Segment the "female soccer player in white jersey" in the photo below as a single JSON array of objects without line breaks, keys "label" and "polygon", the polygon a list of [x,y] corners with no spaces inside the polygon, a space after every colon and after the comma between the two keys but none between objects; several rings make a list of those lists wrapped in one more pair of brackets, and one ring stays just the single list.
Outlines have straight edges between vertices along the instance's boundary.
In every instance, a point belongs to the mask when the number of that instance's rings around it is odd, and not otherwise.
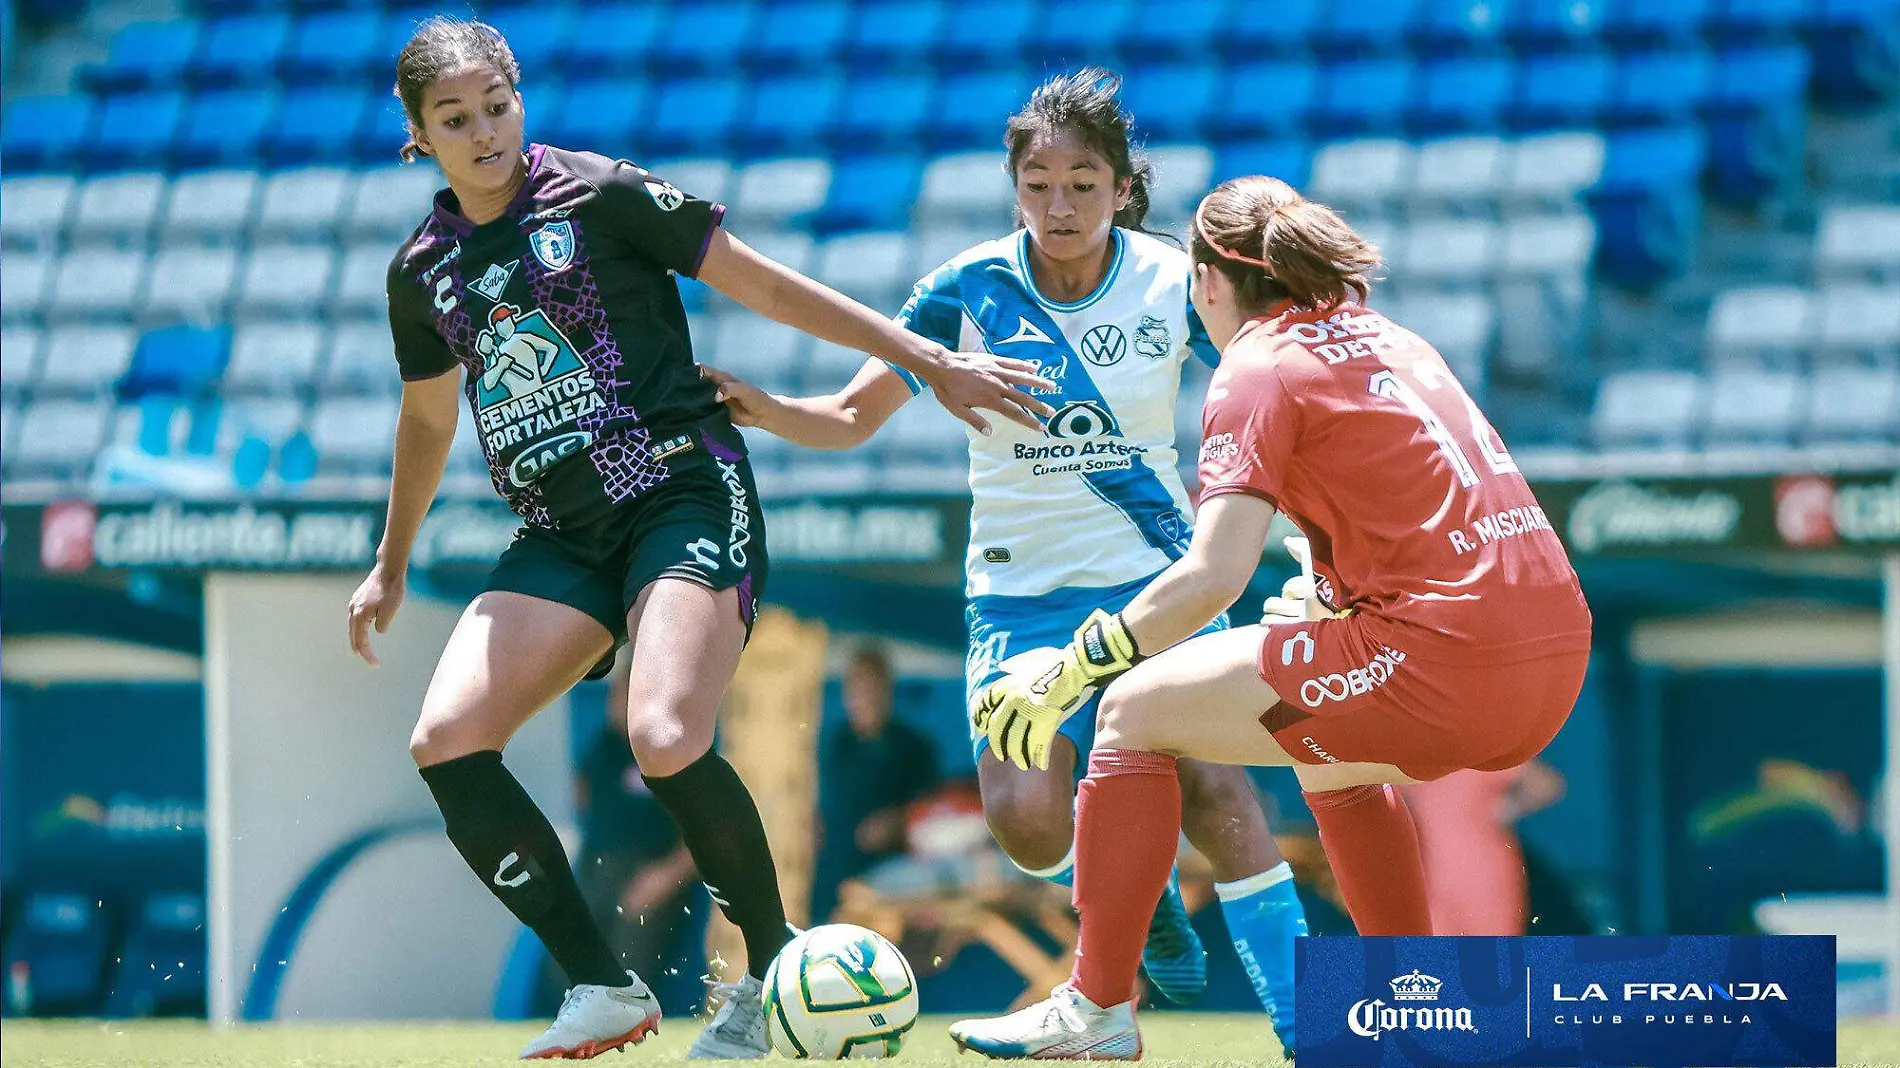
[{"label": "female soccer player in white jersey", "polygon": [[692,1047],[695,1057],[763,1057],[767,1052],[758,978],[789,936],[760,814],[741,779],[712,747],[716,711],[746,639],[767,572],[765,533],[745,449],[712,385],[698,377],[674,274],[696,276],[755,310],[822,337],[875,352],[931,379],[945,405],[968,420],[980,404],[1034,427],[1043,405],[1013,387],[1041,384],[1024,361],[958,355],[751,251],[720,228],[723,211],[622,160],[525,142],[519,67],[499,33],[477,22],[435,18],[423,24],[398,57],[396,85],[416,152],[435,158],[449,186],[389,267],[389,314],[403,385],[386,530],[375,567],[350,601],[351,647],[373,664],[368,631],[385,631],[403,599],[410,546],[442,476],[463,398],[474,410],[495,485],[524,523],[453,632],[426,695],[410,748],[457,849],[493,894],[538,935],[573,985],[555,1022],[523,1056],[583,1058],[643,1038],[658,1022],[658,1006],[642,981],[622,969],[590,915],[555,830],[503,764],[501,749],[524,722],[633,635],[629,741],[650,791],[671,813],[701,875],[746,941],[749,973],[727,987],[725,1004]]},{"label": "female soccer player in white jersey", "polygon": [[[1193,233],[1194,301],[1223,355],[1204,409],[1201,518],[1188,552],[1131,601],[1095,610],[1052,668],[1004,678],[978,701],[977,720],[1013,762],[1031,764],[1062,721],[1101,687],[1098,741],[1079,794],[1077,902],[1082,926],[1074,975],[1045,1001],[1009,1016],[953,1025],[958,1045],[995,1057],[1135,1059],[1142,1051],[1132,1007],[1140,945],[1129,932],[1163,892],[1182,813],[1175,766],[1182,757],[1295,767],[1350,914],[1362,935],[1431,934],[1418,837],[1403,801],[1388,785],[1435,779],[1461,768],[1496,770],[1522,765],[1544,747],[1564,723],[1584,681],[1592,620],[1563,546],[1495,432],[1429,343],[1364,305],[1378,253],[1336,215],[1275,179],[1257,176],[1224,182],[1200,204]],[[1278,509],[1308,536],[1326,610],[1313,618],[1194,636],[1244,588]]]},{"label": "female soccer player in white jersey", "polygon": [[[1006,125],[1007,164],[1024,228],[967,250],[921,280],[897,321],[941,345],[1033,360],[1057,388],[1044,395],[1057,412],[1037,431],[1008,427],[970,442],[972,533],[966,559],[969,637],[966,680],[971,697],[1002,675],[1016,655],[1059,647],[1094,604],[1123,604],[1186,549],[1190,535],[1190,505],[1176,471],[1175,404],[1184,359],[1215,356],[1189,303],[1189,260],[1183,251],[1142,231],[1151,171],[1132,149],[1117,76],[1093,68],[1047,81]],[[1306,928],[1303,912],[1248,777],[1239,769],[1186,760],[1179,765],[1189,838],[1212,862],[1229,933],[1284,1041],[1292,1041],[1292,939]],[[1024,870],[1068,886],[1072,881],[1074,769],[1087,744],[1091,717],[1078,716],[1036,769],[1014,769],[976,739],[978,772],[987,818],[1002,847]],[[924,387],[914,376],[873,358],[840,393],[798,400],[770,395],[710,368],[738,422],[816,449],[859,445]],[[1205,955],[1172,886],[1146,926],[1145,968],[1163,994],[1179,1002],[1195,997],[1205,985]]]}]

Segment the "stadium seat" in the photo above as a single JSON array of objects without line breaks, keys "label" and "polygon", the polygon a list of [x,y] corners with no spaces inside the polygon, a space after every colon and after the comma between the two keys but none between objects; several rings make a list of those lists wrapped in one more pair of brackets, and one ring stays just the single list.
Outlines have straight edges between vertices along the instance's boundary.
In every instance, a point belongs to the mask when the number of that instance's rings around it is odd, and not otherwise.
[{"label": "stadium seat", "polygon": [[1816,247],[1817,267],[1822,274],[1839,277],[1866,276],[1900,282],[1900,206],[1870,205],[1832,207],[1822,214]]},{"label": "stadium seat", "polygon": [[173,397],[198,397],[207,394],[222,374],[230,351],[230,330],[225,327],[172,326],[145,332],[135,346],[131,362],[117,384],[117,394],[122,401],[158,396]]},{"label": "stadium seat", "polygon": [[1526,54],[1566,50],[1595,41],[1611,0],[1514,0],[1514,10],[1504,29],[1504,37],[1512,47]]},{"label": "stadium seat", "polygon": [[344,254],[337,281],[329,306],[334,314],[370,314],[386,310],[387,271],[392,255],[389,247],[379,242],[350,246]]},{"label": "stadium seat", "polygon": [[417,163],[378,167],[359,172],[362,177],[342,222],[343,229],[351,238],[384,239],[403,236],[414,230],[431,210],[435,193],[444,184],[440,172],[432,163],[421,161]]},{"label": "stadium seat", "polygon": [[1425,142],[1419,146],[1411,188],[1413,201],[1427,204],[1454,205],[1477,209],[1489,207],[1497,198],[1504,178],[1507,153],[1505,143],[1494,137],[1459,137]]},{"label": "stadium seat", "polygon": [[751,66],[775,72],[790,69],[825,69],[834,61],[842,48],[852,11],[850,5],[839,0],[782,0],[766,6],[757,25],[742,45],[741,60]]},{"label": "stadium seat", "polygon": [[1415,155],[1414,147],[1405,141],[1390,139],[1370,139],[1330,144],[1319,150],[1314,158],[1311,182],[1314,195],[1323,202],[1346,208],[1376,208],[1400,196],[1413,178]]},{"label": "stadium seat", "polygon": [[868,358],[864,353],[823,341],[815,341],[808,348],[799,370],[801,392],[808,393],[832,392],[841,388],[852,379]]},{"label": "stadium seat", "polygon": [[121,244],[142,239],[150,230],[165,199],[167,183],[163,174],[142,171],[93,177],[81,184],[68,232],[69,238],[80,243],[109,239]]},{"label": "stadium seat", "polygon": [[318,237],[332,235],[346,207],[355,175],[352,171],[330,167],[311,167],[277,172],[264,183],[257,220],[252,231],[258,235]]},{"label": "stadium seat", "polygon": [[231,353],[222,381],[226,394],[280,394],[301,392],[314,384],[315,374],[325,339],[323,331],[312,321],[253,320],[237,328],[234,334]]},{"label": "stadium seat", "polygon": [[1208,121],[1208,130],[1222,140],[1254,138],[1270,134],[1278,136],[1302,136],[1319,90],[1319,73],[1313,64],[1295,61],[1275,61],[1231,67]]},{"label": "stadium seat", "polygon": [[1900,365],[1900,291],[1891,286],[1843,283],[1822,290],[1819,297],[1819,348],[1824,355],[1873,357],[1891,365]]},{"label": "stadium seat", "polygon": [[1602,179],[1607,145],[1599,133],[1570,132],[1539,135],[1518,140],[1511,151],[1506,184],[1509,195],[1520,202],[1573,203]]},{"label": "stadium seat", "polygon": [[656,153],[692,153],[719,154],[727,150],[742,103],[742,85],[733,77],[670,79],[662,83],[646,124],[638,136],[644,151]]},{"label": "stadium seat", "polygon": [[161,248],[154,260],[142,303],[142,311],[145,315],[209,323],[222,309],[235,280],[237,265],[237,251],[231,247],[207,248],[186,245],[173,245]]},{"label": "stadium seat", "polygon": [[902,405],[873,439],[888,453],[940,460],[954,467],[959,476],[964,476],[966,468],[965,456],[969,441],[966,425],[939,404],[923,400]]},{"label": "stadium seat", "polygon": [[[700,359],[742,377],[759,387],[773,390],[794,388],[809,340],[799,332],[754,313],[721,315],[711,333],[711,348]],[[845,385],[841,379],[834,388]]]},{"label": "stadium seat", "polygon": [[31,390],[37,376],[45,334],[39,327],[22,323],[11,323],[0,327],[0,393],[10,401],[15,401]]},{"label": "stadium seat", "polygon": [[1227,0],[1177,0],[1166,4],[1145,3],[1136,5],[1132,19],[1122,25],[1119,52],[1125,56],[1140,56],[1152,59],[1205,60],[1210,42],[1218,42],[1233,21]]},{"label": "stadium seat", "polygon": [[1810,345],[1819,328],[1814,294],[1805,289],[1783,286],[1755,286],[1724,290],[1711,303],[1706,329],[1707,361],[1712,365],[1784,362]]},{"label": "stadium seat", "polygon": [[1012,232],[1010,224],[990,225],[974,223],[958,225],[938,225],[925,228],[919,235],[910,274],[912,280],[921,280],[959,254],[978,245],[1007,235]]},{"label": "stadium seat", "polygon": [[1610,93],[1614,68],[1608,56],[1593,52],[1536,57],[1522,65],[1517,89],[1507,111],[1510,124],[1522,132],[1593,126]]},{"label": "stadium seat", "polygon": [[1110,55],[1133,18],[1137,4],[1132,0],[1044,0],[1040,14],[1028,33],[1026,53],[1048,66],[1063,69],[1075,68]]},{"label": "stadium seat", "polygon": [[1403,303],[1402,313],[1379,306],[1403,325],[1431,343],[1444,357],[1459,381],[1472,396],[1482,398],[1488,377],[1487,360],[1497,322],[1497,310],[1491,298],[1484,293],[1413,292]]},{"label": "stadium seat", "polygon": [[[110,402],[102,396],[82,400],[38,399],[23,408],[18,432],[11,436],[9,449],[4,457],[6,477],[37,476],[68,479],[80,476],[89,470],[106,431]],[[18,941],[22,932],[16,931],[10,942]]]},{"label": "stadium seat", "polygon": [[1312,156],[1310,146],[1301,141],[1259,141],[1247,140],[1224,145],[1216,155],[1210,182],[1216,183],[1235,177],[1258,174],[1276,177],[1298,188],[1307,186]]},{"label": "stadium seat", "polygon": [[309,435],[318,455],[321,470],[329,472],[369,474],[385,470],[391,458],[398,401],[391,397],[322,397],[309,417]]},{"label": "stadium seat", "polygon": [[1212,152],[1202,144],[1164,144],[1149,148],[1148,159],[1155,172],[1150,189],[1150,212],[1157,220],[1186,222],[1201,199],[1213,186],[1214,159]]},{"label": "stadium seat", "polygon": [[73,252],[60,258],[46,310],[51,317],[123,317],[130,314],[145,274],[146,255],[141,252],[98,249]]},{"label": "stadium seat", "polygon": [[265,159],[279,166],[334,162],[351,158],[368,115],[373,111],[372,99],[366,90],[355,88],[295,87],[284,95],[275,123],[267,131],[260,146]]},{"label": "stadium seat", "polygon": [[[387,322],[381,319],[358,319],[344,322],[331,332],[322,364],[318,395],[328,397],[350,392],[374,395],[393,393],[401,389],[401,379]],[[383,444],[386,452],[389,443],[386,439]]]},{"label": "stadium seat", "polygon": [[1019,61],[1025,52],[1037,9],[1036,5],[1013,0],[962,0],[946,20],[930,45],[932,55],[941,70],[953,70],[968,65]]},{"label": "stadium seat", "polygon": [[1607,124],[1625,125],[1690,121],[1713,92],[1715,66],[1708,52],[1701,49],[1673,49],[1641,52],[1624,56],[1618,62],[1610,97],[1601,114]]},{"label": "stadium seat", "polygon": [[939,151],[994,145],[1000,141],[1007,119],[1025,105],[1032,86],[1026,72],[1013,68],[1000,71],[957,72],[941,82],[926,133]]},{"label": "stadium seat", "polygon": [[[1316,52],[1329,57],[1359,56],[1400,52],[1405,45],[1407,33],[1414,24],[1421,5],[1420,0],[1361,0],[1352,6],[1349,17],[1336,17],[1332,10],[1320,15],[1320,5],[1312,0],[1301,0],[1290,5],[1294,10],[1285,26],[1289,33],[1302,26],[1306,28],[1307,41]],[[1276,7],[1273,18],[1249,20],[1272,25],[1279,22],[1279,12]]]},{"label": "stadium seat", "polygon": [[171,90],[135,92],[104,97],[96,126],[81,148],[80,156],[90,168],[103,169],[164,163],[184,115],[185,99],[182,93]]},{"label": "stadium seat", "polygon": [[1809,76],[1808,52],[1794,45],[1778,48],[1728,51],[1721,56],[1707,110],[1706,122],[1713,193],[1731,201],[1748,204],[1796,177],[1803,162],[1805,126],[1803,100]]},{"label": "stadium seat", "polygon": [[1891,441],[1900,435],[1900,370],[1893,367],[1821,367],[1809,379],[1808,405],[1804,421],[1806,439],[1818,442],[1873,439]]},{"label": "stadium seat", "polygon": [[697,0],[693,3],[673,7],[670,18],[652,44],[649,57],[661,70],[726,71],[734,69],[742,43],[750,37],[758,12],[757,6],[747,0]]},{"label": "stadium seat", "polygon": [[47,249],[54,245],[61,235],[75,194],[76,182],[70,175],[30,175],[0,179],[0,239],[9,248]]},{"label": "stadium seat", "polygon": [[1423,0],[1412,27],[1412,37],[1421,54],[1440,55],[1489,50],[1496,44],[1515,11],[1511,3],[1492,0]]},{"label": "stadium seat", "polygon": [[259,158],[258,146],[270,128],[278,107],[278,97],[272,92],[249,88],[203,92],[190,103],[172,150],[173,162],[182,167],[228,166],[254,164]]},{"label": "stadium seat", "polygon": [[910,237],[904,232],[869,231],[835,237],[818,245],[815,277],[872,308],[888,313],[895,313],[915,281],[910,275]]},{"label": "stadium seat", "polygon": [[1502,254],[1502,238],[1497,224],[1486,220],[1444,219],[1421,221],[1412,225],[1404,238],[1403,253],[1391,259],[1405,285],[1424,283],[1446,288],[1475,284],[1493,274]]},{"label": "stadium seat", "polygon": [[567,149],[593,151],[612,156],[628,153],[636,146],[651,93],[646,80],[621,76],[570,81],[564,91],[539,91],[523,100],[533,126],[533,138]]},{"label": "stadium seat", "polygon": [[1326,68],[1321,74],[1319,90],[1307,120],[1318,137],[1335,137],[1345,134],[1388,134],[1400,131],[1412,94],[1416,71],[1410,62],[1396,60],[1374,60],[1344,63]]},{"label": "stadium seat", "polygon": [[299,20],[295,25],[282,62],[282,70],[288,80],[310,79],[320,82],[341,82],[360,78],[370,71],[393,65],[393,55],[384,53],[381,14],[376,10],[348,9],[311,14]]},{"label": "stadium seat", "polygon": [[734,131],[736,148],[743,154],[756,158],[792,151],[809,151],[827,131],[843,96],[843,84],[837,76],[828,74],[800,74],[787,77],[769,78],[753,86]]},{"label": "stadium seat", "polygon": [[[73,893],[30,893],[7,942],[4,964],[10,976],[17,976],[23,990],[9,992],[7,1006],[10,1019],[30,1014],[81,1014],[97,1012],[110,939],[110,919],[92,896]],[[50,440],[43,437],[29,439],[23,432],[15,448],[7,454],[9,473],[24,450],[36,452]],[[42,432],[50,427],[35,405],[27,411],[26,421]]]},{"label": "stadium seat", "polygon": [[0,163],[10,175],[27,171],[71,168],[94,125],[94,113],[91,98],[83,96],[29,96],[9,99],[5,106],[4,122],[0,124]]},{"label": "stadium seat", "polygon": [[802,273],[811,274],[816,255],[816,243],[810,234],[801,229],[748,229],[742,239],[756,251],[776,262]]},{"label": "stadium seat", "polygon": [[1555,281],[1581,280],[1587,272],[1595,250],[1596,230],[1594,219],[1580,211],[1561,214],[1515,217],[1505,223],[1502,268],[1508,278],[1537,278]]},{"label": "stadium seat", "polygon": [[105,61],[82,71],[82,80],[94,90],[105,91],[174,86],[180,82],[197,49],[201,24],[195,19],[175,19],[166,21],[138,22],[123,27],[114,34]]},{"label": "stadium seat", "polygon": [[1599,225],[1598,265],[1614,280],[1634,288],[1647,288],[1680,271],[1700,224],[1700,205],[1695,182],[1703,167],[1704,147],[1700,132],[1693,127],[1661,127],[1619,134],[1609,143],[1602,179],[1590,197]]},{"label": "stadium seat", "polygon": [[209,238],[232,239],[248,227],[260,180],[255,172],[244,170],[212,170],[182,175],[172,180],[159,227],[160,241],[195,240]]},{"label": "stadium seat", "polygon": [[47,332],[42,372],[36,386],[38,395],[67,395],[77,397],[95,397],[108,391],[130,364],[138,336],[131,328],[88,325],[54,328]]},{"label": "stadium seat", "polygon": [[330,245],[262,244],[253,247],[247,259],[236,297],[238,314],[249,317],[276,313],[306,315],[314,313],[326,295],[334,263],[334,252]]},{"label": "stadium seat", "polygon": [[292,26],[290,16],[281,12],[259,12],[212,19],[205,25],[198,55],[186,70],[187,78],[199,85],[256,84],[267,82],[276,69],[289,42]]},{"label": "stadium seat", "polygon": [[1900,85],[1900,7],[1889,0],[1820,0],[1814,4],[1807,32],[1814,62],[1814,90],[1823,101],[1851,106],[1875,104],[1891,97]]},{"label": "stadium seat", "polygon": [[1709,379],[1708,409],[1704,432],[1705,438],[1710,444],[1785,443],[1793,436],[1805,412],[1805,392],[1802,377],[1794,372],[1744,368],[1729,368],[1716,371]]},{"label": "stadium seat", "polygon": [[1125,105],[1133,115],[1135,128],[1148,139],[1155,141],[1186,141],[1200,139],[1221,91],[1220,71],[1213,66],[1203,63],[1141,68],[1131,75],[1123,91]]},{"label": "stadium seat", "polygon": [[921,160],[911,155],[887,154],[842,159],[835,167],[826,204],[814,220],[814,232],[829,233],[866,229],[900,229],[908,223],[909,210],[916,194],[921,172]]},{"label": "stadium seat", "polygon": [[[222,406],[215,441],[215,452],[221,456],[234,456],[249,439],[260,442],[269,450],[275,450],[303,427],[305,403],[300,399],[289,397],[240,397],[226,400]],[[467,405],[458,405],[466,413]]]},{"label": "stadium seat", "polygon": [[641,161],[641,165],[689,195],[709,202],[724,203],[732,192],[734,167],[727,159],[675,159],[650,162]]},{"label": "stadium seat", "polygon": [[1616,371],[1603,378],[1591,416],[1591,431],[1596,443],[1606,448],[1652,446],[1683,446],[1693,439],[1705,404],[1701,377],[1685,371]]},{"label": "stadium seat", "polygon": [[915,213],[920,222],[955,220],[992,223],[999,228],[1007,225],[1014,202],[1014,187],[1012,179],[1005,169],[1007,161],[1001,151],[985,150],[938,157],[926,165]]},{"label": "stadium seat", "polygon": [[407,123],[401,103],[391,94],[372,94],[360,119],[351,158],[358,165],[374,166],[400,161],[401,150],[409,140]]},{"label": "stadium seat", "polygon": [[50,253],[20,250],[7,252],[4,257],[4,270],[0,270],[0,318],[11,321],[37,316],[47,299],[52,282],[54,259]]},{"label": "stadium seat", "polygon": [[924,134],[932,105],[933,83],[927,75],[914,73],[864,74],[846,82],[842,102],[829,130],[829,137],[833,144],[849,149],[864,149],[874,147],[905,147],[917,144]]},{"label": "stadium seat", "polygon": [[[634,3],[588,4],[580,8],[560,55],[560,68],[571,77],[614,71],[641,72],[660,32],[665,9],[662,5]],[[537,4],[530,17],[541,18]]]},{"label": "stadium seat", "polygon": [[1705,31],[1710,38],[1722,44],[1745,45],[1793,40],[1802,27],[1809,13],[1810,4],[1805,0],[1720,0],[1714,6],[1705,25]]},{"label": "stadium seat", "polygon": [[853,66],[865,71],[881,70],[922,57],[937,38],[947,17],[947,0],[865,0],[856,9],[856,17],[846,35],[845,52]]},{"label": "stadium seat", "polygon": [[538,72],[557,70],[572,70],[562,60],[575,26],[576,9],[568,4],[509,3],[492,8],[482,18],[502,33],[526,77],[538,87],[540,80]]},{"label": "stadium seat", "polygon": [[1510,96],[1514,71],[1510,61],[1495,57],[1461,57],[1433,63],[1422,70],[1407,119],[1415,131],[1426,134],[1494,130],[1501,124],[1505,105]]},{"label": "stadium seat", "polygon": [[1693,43],[1698,37],[1715,0],[1670,0],[1662,4],[1651,0],[1605,0],[1600,24],[1603,35],[1620,49],[1638,45],[1651,47]]},{"label": "stadium seat", "polygon": [[732,201],[734,213],[752,225],[801,223],[824,204],[828,191],[835,180],[832,164],[823,159],[802,158],[771,160],[746,166],[737,174]]}]

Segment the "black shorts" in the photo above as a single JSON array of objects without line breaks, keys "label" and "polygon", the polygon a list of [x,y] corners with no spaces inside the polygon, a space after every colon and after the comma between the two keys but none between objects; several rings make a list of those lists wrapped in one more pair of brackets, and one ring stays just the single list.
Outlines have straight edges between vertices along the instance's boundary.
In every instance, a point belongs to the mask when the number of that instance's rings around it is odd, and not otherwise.
[{"label": "black shorts", "polygon": [[[626,616],[643,590],[655,580],[669,577],[690,580],[716,591],[737,588],[740,612],[749,636],[768,570],[764,521],[749,463],[741,458],[676,467],[660,485],[577,529],[550,530],[523,524],[499,559],[483,589],[523,594],[575,607],[601,623],[613,637],[616,650],[627,638]],[[599,678],[611,667],[612,653],[587,676]]]}]

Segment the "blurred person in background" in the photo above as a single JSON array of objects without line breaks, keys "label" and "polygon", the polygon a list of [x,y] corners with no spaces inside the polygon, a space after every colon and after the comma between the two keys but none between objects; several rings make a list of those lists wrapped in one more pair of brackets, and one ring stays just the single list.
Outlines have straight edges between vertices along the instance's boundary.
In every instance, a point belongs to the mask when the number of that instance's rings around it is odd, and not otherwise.
[{"label": "blurred person in background", "polygon": [[[1123,605],[1188,548],[1193,512],[1176,464],[1175,404],[1186,359],[1218,360],[1189,301],[1190,263],[1184,251],[1144,229],[1153,171],[1132,143],[1118,75],[1092,68],[1048,79],[1005,125],[1005,170],[1014,188],[1020,229],[957,255],[917,283],[897,322],[947,347],[978,347],[1034,361],[1060,386],[1044,393],[1059,410],[1034,432],[1011,427],[969,442],[972,531],[966,561],[969,639],[965,682],[969,701],[1010,670],[1063,644],[1093,605]],[[1245,769],[1186,759],[1178,764],[1188,839],[1209,861],[1233,946],[1286,1049],[1294,1048],[1294,939],[1306,931],[1303,907]],[[982,735],[971,736],[984,810],[994,837],[1014,863],[1031,875],[1072,888],[1075,870],[1075,771],[1091,744],[1093,715],[1071,718],[1037,767],[1011,765]],[[756,426],[807,448],[846,449],[862,443],[929,384],[875,357],[837,394],[803,398],[776,397],[715,368],[706,368],[739,425]],[[1143,969],[1162,995],[1179,1004],[1194,1000],[1206,986],[1206,954],[1172,875],[1144,931]],[[1227,627],[1224,615],[1206,625],[1209,633]]]},{"label": "blurred person in background", "polygon": [[1566,786],[1562,775],[1543,761],[1535,760],[1515,768],[1487,771],[1468,768],[1437,779],[1400,786],[1416,826],[1434,934],[1447,935],[1520,935],[1528,933],[1530,912],[1529,885],[1524,847],[1515,828],[1518,819],[1561,800]]},{"label": "blurred person in background", "polygon": [[523,524],[450,637],[423,702],[409,750],[444,818],[447,836],[485,887],[541,940],[572,986],[555,1019],[522,1056],[584,1058],[643,1039],[659,1024],[660,1006],[642,979],[623,968],[587,908],[558,835],[501,758],[504,745],[529,718],[632,641],[628,739],[648,788],[672,816],[701,876],[746,943],[747,973],[714,989],[720,1007],[692,1046],[692,1057],[759,1058],[768,1053],[760,978],[789,935],[766,832],[749,788],[712,745],[718,708],[746,643],[769,571],[764,522],[744,442],[696,367],[676,275],[697,278],[754,311],[824,339],[880,355],[929,380],[947,409],[986,430],[978,405],[1033,428],[1047,406],[1017,388],[1046,385],[1021,361],[955,353],[752,251],[722,228],[723,210],[626,161],[526,141],[520,66],[501,34],[481,22],[437,17],[422,23],[397,57],[395,90],[409,124],[403,159],[433,158],[449,186],[389,265],[388,312],[402,388],[385,530],[375,565],[349,602],[350,647],[373,666],[370,631],[385,631],[403,601],[411,548],[444,472],[463,402],[472,411],[496,488]]},{"label": "blurred person in background", "polygon": [[936,754],[928,737],[893,717],[894,675],[887,654],[878,646],[864,645],[851,651],[843,681],[844,720],[831,726],[821,742],[818,760],[818,836],[811,914],[815,922],[823,922],[836,906],[839,883],[864,871],[879,861],[905,852],[907,807],[932,793],[938,785]]}]

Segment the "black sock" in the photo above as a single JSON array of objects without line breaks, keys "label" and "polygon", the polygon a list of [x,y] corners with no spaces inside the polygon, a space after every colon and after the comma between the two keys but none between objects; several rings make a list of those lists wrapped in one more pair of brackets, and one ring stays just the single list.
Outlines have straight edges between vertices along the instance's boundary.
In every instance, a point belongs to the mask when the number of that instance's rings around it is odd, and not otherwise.
[{"label": "black sock", "polygon": [[486,887],[522,922],[533,930],[572,984],[627,985],[628,977],[597,926],[578,887],[563,846],[544,814],[504,765],[500,751],[486,750],[419,769],[445,819],[448,837]]},{"label": "black sock", "polygon": [[712,750],[673,776],[644,778],[652,793],[669,811],[711,895],[745,938],[749,973],[761,978],[772,959],[790,938],[769,845],[755,801],[732,766]]}]

